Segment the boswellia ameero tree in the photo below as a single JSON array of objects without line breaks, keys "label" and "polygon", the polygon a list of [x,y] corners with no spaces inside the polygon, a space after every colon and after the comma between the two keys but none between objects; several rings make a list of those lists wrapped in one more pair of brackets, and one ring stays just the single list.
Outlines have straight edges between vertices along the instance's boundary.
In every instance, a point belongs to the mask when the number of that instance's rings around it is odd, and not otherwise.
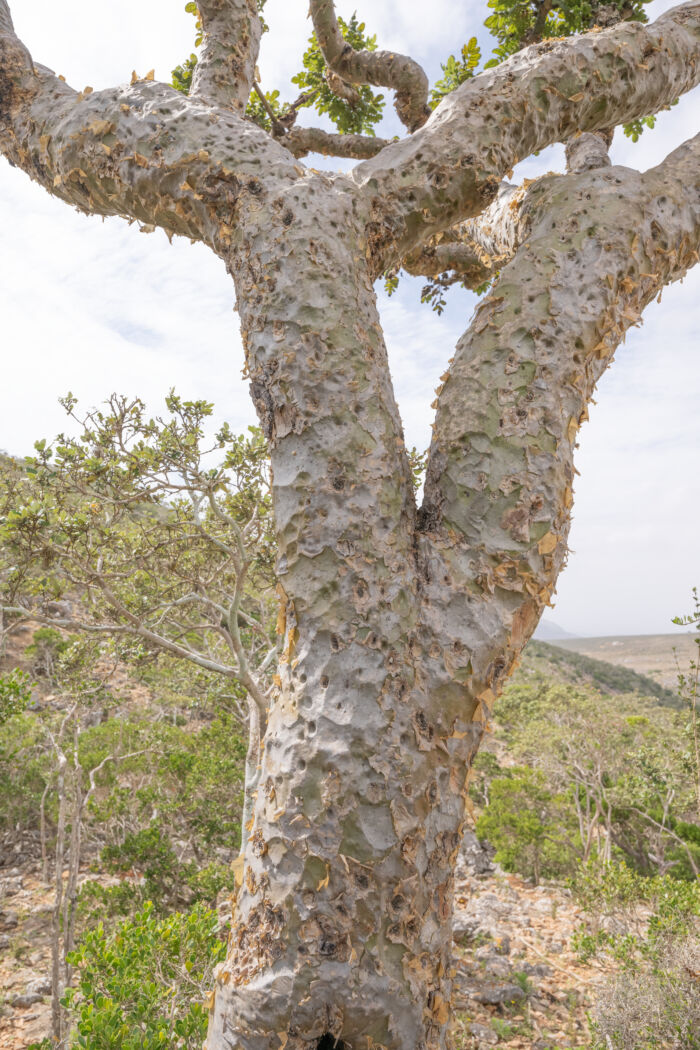
[{"label": "boswellia ameero tree", "polygon": [[[297,84],[303,94],[286,106],[254,81],[263,22],[255,0],[198,0],[201,53],[179,70],[179,89],[148,77],[109,90],[77,92],[34,59],[14,31],[7,0],[0,0],[0,150],[49,192],[91,214],[116,215],[206,243],[224,262],[235,284],[251,394],[270,445],[282,641],[275,691],[264,723],[258,786],[228,952],[211,999],[208,1050],[298,1050],[337,1040],[349,1047],[440,1048],[446,1045],[451,991],[450,934],[454,864],[463,825],[470,768],[496,697],[547,602],[566,555],[577,434],[596,384],[625,334],[654,296],[698,261],[700,242],[700,135],[690,139],[647,173],[611,166],[606,150],[616,125],[636,127],[700,82],[700,3],[683,3],[648,25],[638,4],[495,3],[489,22],[499,41],[496,63],[475,76],[474,48],[467,45],[431,94],[424,71],[413,59],[377,49],[356,20],[341,22],[331,0],[310,0],[315,37]],[[441,377],[422,505],[417,506],[377,310],[374,281],[403,267],[437,282],[492,283]],[[554,142],[566,142],[567,170],[515,188],[504,182],[515,163]],[[381,100],[372,87],[392,88],[406,137],[387,142],[369,133]],[[318,172],[300,159],[312,150],[359,159],[348,173]],[[298,126],[299,112],[314,105],[338,120],[337,133]]]}]

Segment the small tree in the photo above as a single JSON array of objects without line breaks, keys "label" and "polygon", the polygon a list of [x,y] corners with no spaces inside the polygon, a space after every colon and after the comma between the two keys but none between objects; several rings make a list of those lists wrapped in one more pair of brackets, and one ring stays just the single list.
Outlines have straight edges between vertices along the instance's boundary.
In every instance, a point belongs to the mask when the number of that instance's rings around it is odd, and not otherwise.
[{"label": "small tree", "polygon": [[235,437],[226,425],[207,443],[203,428],[213,409],[206,402],[187,402],[172,394],[167,398],[168,418],[147,418],[143,402],[113,395],[105,408],[78,419],[71,396],[62,402],[82,431],[77,439],[62,434],[53,445],[37,441],[36,456],[6,472],[0,490],[0,536],[4,581],[0,596],[7,621],[20,617],[58,628],[110,639],[122,646],[168,654],[229,681],[228,701],[249,726],[247,822],[255,791],[260,735],[265,727],[277,647],[272,609],[274,544],[271,529],[267,447],[260,431],[253,428],[247,437]]},{"label": "small tree", "polygon": [[487,838],[496,849],[496,859],[507,871],[517,871],[532,878],[537,886],[543,876],[556,877],[570,870],[577,846],[573,814],[564,797],[552,791],[542,772],[525,767],[515,767],[490,782],[488,807],[476,822],[476,830],[480,837]]}]

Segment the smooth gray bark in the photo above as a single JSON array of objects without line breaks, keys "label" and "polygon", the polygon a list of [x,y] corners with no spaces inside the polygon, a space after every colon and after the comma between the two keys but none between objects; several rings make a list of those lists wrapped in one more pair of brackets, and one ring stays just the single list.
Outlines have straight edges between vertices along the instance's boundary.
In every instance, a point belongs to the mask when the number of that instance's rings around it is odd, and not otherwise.
[{"label": "smooth gray bark", "polygon": [[[693,139],[647,175],[606,165],[606,152],[586,134],[659,110],[700,80],[700,4],[685,4],[649,26],[634,24],[532,47],[459,88],[407,140],[387,144],[348,176],[316,173],[234,110],[244,97],[257,44],[247,3],[209,4],[213,84],[223,48],[238,56],[233,94],[217,99],[212,87],[186,99],[165,85],[143,82],[82,97],[33,62],[14,36],[5,0],[0,0],[0,150],[51,192],[90,212],[117,214],[204,241],[224,260],[235,282],[252,397],[270,442],[284,646],[259,762],[251,748],[242,881],[236,895],[230,949],[212,998],[208,1050],[303,1050],[328,1033],[352,1047],[443,1048],[448,1038],[453,868],[462,833],[470,767],[498,692],[534,627],[566,556],[576,435],[595,385],[626,330],[660,288],[697,261],[700,242],[700,157]],[[423,505],[417,509],[372,284],[386,267],[469,257],[500,277],[479,307],[441,381]],[[553,142],[571,140],[569,173],[499,190],[515,162]],[[214,14],[233,16],[217,37]],[[247,57],[236,50],[247,33]]]}]

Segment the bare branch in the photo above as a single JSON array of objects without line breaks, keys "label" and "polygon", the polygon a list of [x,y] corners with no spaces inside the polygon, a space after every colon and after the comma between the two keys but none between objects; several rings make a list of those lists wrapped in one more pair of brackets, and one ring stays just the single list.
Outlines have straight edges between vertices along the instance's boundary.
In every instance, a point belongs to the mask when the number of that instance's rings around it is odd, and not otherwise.
[{"label": "bare branch", "polygon": [[169,639],[150,630],[136,621],[123,624],[107,624],[93,623],[71,617],[53,617],[44,615],[37,611],[19,606],[5,607],[5,613],[20,616],[44,625],[93,634],[109,636],[129,635],[141,638],[157,647],[196,664],[202,668],[240,680],[236,668],[208,659],[187,646],[178,644]]},{"label": "bare branch", "polygon": [[443,286],[459,282],[469,288],[477,288],[492,278],[512,257],[527,233],[528,225],[521,208],[526,192],[526,185],[517,187],[505,182],[500,185],[497,199],[479,216],[460,223],[431,239],[428,244],[409,253],[402,262],[402,268],[411,275],[438,278]]},{"label": "bare branch", "polygon": [[197,0],[203,33],[203,47],[194,72],[191,95],[199,95],[244,114],[254,78],[262,31],[256,0]]},{"label": "bare branch", "polygon": [[430,114],[427,102],[429,84],[427,77],[421,66],[409,57],[386,51],[355,51],[343,37],[335,13],[334,0],[311,0],[310,11],[317,39],[327,65],[343,81],[356,84],[369,84],[391,88],[396,91],[395,109],[403,124],[412,132],[424,124]]},{"label": "bare branch", "polygon": [[270,125],[274,135],[284,135],[286,129],[277,116],[271,106],[265,94],[260,87],[257,81],[253,81],[253,89],[258,98],[270,121]]},{"label": "bare branch", "polygon": [[361,96],[355,87],[348,83],[327,67],[325,71],[325,79],[332,92],[338,97],[346,101],[353,106],[358,105],[361,100]]},{"label": "bare branch", "polygon": [[[700,871],[695,861],[692,853],[686,841],[676,834],[669,826],[664,823],[659,823],[647,812],[634,806],[630,806],[631,811],[637,814],[662,833],[667,835],[683,848],[694,876],[698,878]],[[664,820],[666,815],[664,811]]]},{"label": "bare branch", "polygon": [[389,145],[379,156],[356,167],[352,177],[369,195],[372,207],[370,248],[374,272],[381,273],[435,233],[481,211],[496,195],[501,180],[516,162],[554,142],[566,141],[578,132],[602,130],[661,109],[700,82],[700,3],[690,3],[670,10],[651,25],[627,22],[606,30],[530,46],[497,67],[467,81],[445,98],[426,125],[407,139]]},{"label": "bare branch", "polygon": [[318,128],[294,127],[289,133],[279,140],[295,157],[299,158],[313,152],[328,156],[345,157],[362,160],[374,157],[392,141],[377,137],[358,134],[348,134],[330,133]]}]

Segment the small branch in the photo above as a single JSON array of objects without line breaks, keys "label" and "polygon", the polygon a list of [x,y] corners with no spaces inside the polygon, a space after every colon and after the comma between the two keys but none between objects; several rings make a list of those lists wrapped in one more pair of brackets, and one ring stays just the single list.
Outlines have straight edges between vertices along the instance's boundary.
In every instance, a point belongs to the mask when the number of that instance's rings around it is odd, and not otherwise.
[{"label": "small branch", "polygon": [[[133,623],[125,624],[94,624],[68,617],[55,618],[43,615],[35,611],[19,607],[5,607],[5,612],[32,620],[44,625],[85,632],[89,634],[120,635],[126,634],[141,638],[158,648],[163,649],[206,669],[240,681],[244,684],[235,668],[207,658],[187,647],[176,643],[146,628],[135,619]],[[114,610],[121,613],[121,607]]]},{"label": "small branch", "polygon": [[431,113],[427,103],[429,85],[427,77],[421,66],[409,57],[386,51],[355,51],[343,37],[336,17],[334,0],[311,0],[310,11],[319,45],[329,69],[344,81],[353,84],[369,84],[391,88],[396,91],[395,108],[402,123],[412,132],[423,125]]},{"label": "small branch", "polygon": [[279,140],[295,157],[300,158],[310,153],[317,153],[327,156],[345,157],[360,160],[373,158],[389,145],[391,140],[357,134],[348,134],[330,133],[317,128],[296,127]]},{"label": "small branch", "polygon": [[403,261],[403,270],[414,276],[436,277],[448,271],[454,271],[456,278],[469,288],[476,288],[490,279],[494,272],[493,267],[484,263],[483,258],[468,245],[451,242],[446,244],[440,244],[411,253]]},{"label": "small branch", "polygon": [[258,81],[254,81],[252,86],[254,91],[258,97],[271,123],[271,127],[274,134],[281,135],[285,135],[285,126],[281,122],[271,107],[264,93],[257,82]]},{"label": "small branch", "polygon": [[541,40],[545,28],[547,17],[552,8],[552,0],[541,0],[535,21],[531,32],[531,36],[527,43],[535,42]]},{"label": "small branch", "polygon": [[[660,823],[653,818],[646,812],[634,806],[629,806],[630,810],[636,813],[662,833],[667,835],[683,848],[694,876],[698,878],[700,871],[695,862],[691,851],[686,842],[664,823]],[[664,821],[666,816],[664,812]]]},{"label": "small branch", "polygon": [[356,88],[349,84],[329,68],[327,67],[325,71],[325,78],[328,85],[332,92],[338,97],[349,103],[353,107],[358,105],[362,99]]}]

